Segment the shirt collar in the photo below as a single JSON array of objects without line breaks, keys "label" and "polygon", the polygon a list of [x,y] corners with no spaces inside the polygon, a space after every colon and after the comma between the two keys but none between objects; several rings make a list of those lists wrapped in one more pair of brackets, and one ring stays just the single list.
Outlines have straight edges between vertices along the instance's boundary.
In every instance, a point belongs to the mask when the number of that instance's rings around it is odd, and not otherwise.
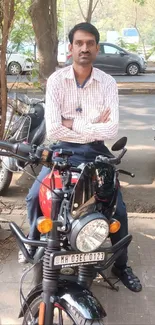
[{"label": "shirt collar", "polygon": [[[96,70],[93,66],[92,71],[89,81],[90,79],[90,83],[93,79],[98,81],[101,82],[101,77],[98,71],[99,70]],[[70,79],[75,80],[75,76],[73,68],[73,65],[71,65],[69,71],[68,69],[67,74],[65,71],[64,75],[64,79]]]}]

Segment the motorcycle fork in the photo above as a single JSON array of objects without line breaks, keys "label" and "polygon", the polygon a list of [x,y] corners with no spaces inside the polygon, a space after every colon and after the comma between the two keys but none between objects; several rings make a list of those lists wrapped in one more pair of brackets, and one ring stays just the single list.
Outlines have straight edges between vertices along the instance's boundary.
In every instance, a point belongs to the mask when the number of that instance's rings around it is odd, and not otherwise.
[{"label": "motorcycle fork", "polygon": [[58,222],[54,220],[52,230],[50,231],[47,243],[47,247],[44,254],[43,261],[43,279],[42,283],[43,289],[42,298],[43,298],[39,308],[39,324],[44,325],[53,325],[54,308],[54,304],[56,300],[56,294],[58,286],[59,272],[58,270],[53,270],[50,266],[50,254],[54,252],[55,251],[59,251],[60,249],[60,240],[58,230],[57,232]]},{"label": "motorcycle fork", "polygon": [[93,265],[82,265],[78,267],[78,284],[87,289],[88,289],[91,287],[94,277],[95,279],[96,273]]}]

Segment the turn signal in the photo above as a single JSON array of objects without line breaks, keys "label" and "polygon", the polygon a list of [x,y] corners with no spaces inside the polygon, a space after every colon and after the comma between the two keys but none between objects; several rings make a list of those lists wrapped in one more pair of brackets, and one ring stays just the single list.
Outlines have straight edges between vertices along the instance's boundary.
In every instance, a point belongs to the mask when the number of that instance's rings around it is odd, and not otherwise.
[{"label": "turn signal", "polygon": [[117,220],[113,220],[110,225],[109,233],[110,231],[110,233],[114,233],[118,232],[121,226],[121,223]]},{"label": "turn signal", "polygon": [[51,219],[47,219],[43,217],[39,217],[41,218],[38,218],[37,223],[37,228],[39,232],[45,234],[49,232],[52,228],[53,227],[53,223]]},{"label": "turn signal", "polygon": [[39,308],[39,320],[38,324],[40,325],[44,325],[44,321],[45,309],[45,303],[43,302],[41,302]]}]

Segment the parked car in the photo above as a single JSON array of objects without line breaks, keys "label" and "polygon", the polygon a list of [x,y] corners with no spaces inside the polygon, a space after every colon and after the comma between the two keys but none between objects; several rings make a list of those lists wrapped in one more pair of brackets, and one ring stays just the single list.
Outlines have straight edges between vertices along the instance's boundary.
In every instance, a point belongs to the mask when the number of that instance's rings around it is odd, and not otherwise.
[{"label": "parked car", "polygon": [[33,66],[33,63],[29,57],[23,54],[17,53],[11,53],[7,52],[6,56],[7,70],[8,74],[15,75],[19,74],[23,72],[27,72],[32,70]]},{"label": "parked car", "polygon": [[[146,62],[143,56],[133,53],[129,52],[114,44],[110,43],[100,43],[100,49],[98,54],[94,63],[94,67],[98,68],[104,71],[105,72],[112,74],[127,74],[133,76],[137,75],[140,73],[144,73],[146,69]],[[72,63],[72,58],[70,53],[67,58],[66,65],[68,65]]]}]

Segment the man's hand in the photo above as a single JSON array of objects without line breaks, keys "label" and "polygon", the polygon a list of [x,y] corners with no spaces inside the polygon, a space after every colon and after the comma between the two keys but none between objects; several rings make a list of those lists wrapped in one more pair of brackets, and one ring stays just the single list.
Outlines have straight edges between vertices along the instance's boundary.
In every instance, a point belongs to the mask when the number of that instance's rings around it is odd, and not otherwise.
[{"label": "man's hand", "polygon": [[64,119],[62,116],[62,125],[69,129],[72,129],[73,121],[74,120],[68,119]]},{"label": "man's hand", "polygon": [[100,118],[99,122],[102,123],[107,123],[110,119],[110,112],[111,114],[110,108],[109,108],[105,110]]}]

